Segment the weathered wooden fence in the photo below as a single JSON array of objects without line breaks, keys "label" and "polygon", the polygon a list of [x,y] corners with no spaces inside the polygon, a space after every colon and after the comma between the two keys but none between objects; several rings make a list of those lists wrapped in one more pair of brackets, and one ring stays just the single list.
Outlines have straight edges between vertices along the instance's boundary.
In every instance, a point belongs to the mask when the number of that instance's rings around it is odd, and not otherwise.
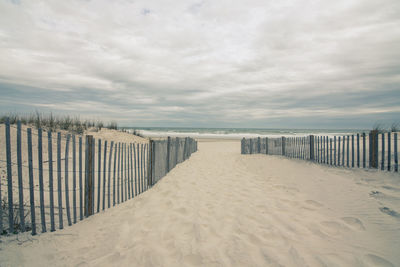
[{"label": "weathered wooden fence", "polygon": [[185,138],[174,138],[168,137],[168,139],[162,140],[151,140],[150,143],[151,151],[151,155],[155,155],[153,156],[151,161],[150,168],[151,177],[149,183],[152,184],[156,183],[178,164],[188,159],[193,152],[197,151],[197,142],[192,138],[187,137]]},{"label": "weathered wooden fence", "polygon": [[318,163],[336,166],[356,168],[370,168],[398,172],[398,159],[399,155],[398,146],[398,132],[393,132],[381,133],[371,132],[367,134],[364,133],[340,136],[317,136],[311,135],[302,137],[258,138],[247,139],[243,138],[241,142],[241,154],[257,154],[280,155],[291,158],[295,158],[313,161]]},{"label": "weathered wooden fence", "polygon": [[[68,134],[45,132],[40,129],[22,128],[21,123],[12,126],[6,118],[5,124],[1,125],[4,129],[5,136],[0,135],[0,169],[1,173],[0,194],[1,205],[0,210],[0,234],[30,231],[34,236],[39,226],[42,232],[63,229],[66,224],[71,225],[92,215],[108,209],[135,197],[148,189],[179,163],[189,158],[191,154],[197,150],[197,142],[190,138],[180,138],[164,140],[152,140],[140,143],[127,143],[95,139],[92,135],[78,136]],[[41,216],[39,221],[35,215]]]}]

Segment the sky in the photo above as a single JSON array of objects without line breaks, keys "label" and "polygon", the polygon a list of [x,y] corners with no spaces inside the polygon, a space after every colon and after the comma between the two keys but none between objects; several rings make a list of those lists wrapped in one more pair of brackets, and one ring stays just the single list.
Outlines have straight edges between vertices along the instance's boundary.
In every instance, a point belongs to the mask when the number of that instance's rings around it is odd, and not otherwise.
[{"label": "sky", "polygon": [[0,113],[29,113],[37,111],[42,113],[65,114],[106,121],[116,120],[121,126],[191,127],[319,128],[356,128],[367,129],[378,123],[386,126],[400,121],[400,0],[291,0],[201,1],[176,0],[50,1],[0,0]]}]

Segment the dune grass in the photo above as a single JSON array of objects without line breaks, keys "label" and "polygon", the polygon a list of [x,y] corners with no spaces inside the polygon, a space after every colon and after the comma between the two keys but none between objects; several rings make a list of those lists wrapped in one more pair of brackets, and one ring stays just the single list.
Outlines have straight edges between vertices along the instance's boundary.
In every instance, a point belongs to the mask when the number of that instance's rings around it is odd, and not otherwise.
[{"label": "dune grass", "polygon": [[0,123],[4,123],[6,118],[9,118],[10,124],[15,124],[19,121],[25,125],[31,125],[35,127],[53,131],[58,130],[64,130],[76,133],[81,134],[86,130],[92,128],[99,130],[103,128],[113,129],[118,130],[118,125],[116,121],[112,121],[107,124],[99,120],[91,120],[87,119],[83,120],[78,116],[63,115],[45,114],[34,112],[36,113],[25,114],[11,113],[0,116]]}]

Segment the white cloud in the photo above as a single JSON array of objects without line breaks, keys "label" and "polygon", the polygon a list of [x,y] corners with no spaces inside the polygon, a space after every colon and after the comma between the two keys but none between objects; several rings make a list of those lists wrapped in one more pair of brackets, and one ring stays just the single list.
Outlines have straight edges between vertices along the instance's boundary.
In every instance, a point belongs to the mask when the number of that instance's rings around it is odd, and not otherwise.
[{"label": "white cloud", "polygon": [[[366,119],[370,114],[365,96],[375,96],[380,90],[378,107],[373,107],[375,113],[387,114],[385,119],[392,120],[400,114],[392,99],[399,96],[399,90],[394,88],[400,79],[400,18],[400,1],[386,0],[384,4],[379,0],[301,1],[197,1],[127,1],[77,1],[42,1],[0,2],[0,81],[6,88],[10,105],[2,107],[2,111],[22,101],[18,98],[20,85],[24,85],[23,94],[29,97],[39,90],[44,97],[32,99],[32,107],[39,107],[80,112],[79,103],[89,103],[94,93],[98,105],[108,107],[91,112],[127,121],[132,114],[125,111],[135,108],[135,117],[128,123],[151,121],[155,126],[157,117],[165,124],[177,121],[195,126],[197,121],[208,121],[210,126],[219,124],[223,119],[226,125],[251,122],[256,124],[265,119],[264,126],[268,126],[268,118],[311,117],[322,105],[328,109],[319,112],[321,117],[343,116],[348,111]],[[343,99],[337,103],[326,103],[326,98]]]}]

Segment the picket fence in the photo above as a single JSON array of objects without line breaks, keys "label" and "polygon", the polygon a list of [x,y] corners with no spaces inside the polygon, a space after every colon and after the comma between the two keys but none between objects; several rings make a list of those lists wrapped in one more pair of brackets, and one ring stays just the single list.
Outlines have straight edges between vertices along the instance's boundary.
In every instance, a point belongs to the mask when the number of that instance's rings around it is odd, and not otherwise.
[{"label": "picket fence", "polygon": [[260,138],[262,137],[247,139],[243,138],[241,141],[241,154],[257,154],[280,155],[291,158],[297,158],[312,161],[318,163],[351,168],[367,168],[398,172],[398,132],[377,133],[373,131],[368,134],[364,133],[340,136],[316,136],[312,135],[299,137]]},{"label": "picket fence", "polygon": [[[6,118],[4,125],[4,136],[0,135],[0,169],[1,173],[0,194],[1,205],[0,210],[0,234],[6,234],[30,231],[34,236],[37,232],[37,222],[36,213],[39,208],[41,232],[52,231],[63,229],[65,224],[71,225],[92,215],[103,211],[133,198],[149,189],[179,163],[189,158],[191,154],[197,151],[197,142],[191,138],[169,138],[165,140],[151,140],[140,143],[128,143],[95,139],[92,135],[80,136],[48,131],[45,138],[43,129],[22,128],[21,123],[12,126]],[[6,184],[6,190],[1,187]],[[19,196],[15,200],[14,195]]]}]

